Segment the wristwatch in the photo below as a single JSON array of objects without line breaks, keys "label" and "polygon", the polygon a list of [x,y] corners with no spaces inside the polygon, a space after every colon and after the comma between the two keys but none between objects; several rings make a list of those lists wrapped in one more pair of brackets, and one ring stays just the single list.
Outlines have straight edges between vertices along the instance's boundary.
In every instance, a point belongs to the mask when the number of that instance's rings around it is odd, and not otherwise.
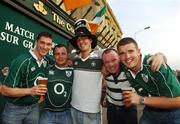
[{"label": "wristwatch", "polygon": [[143,105],[145,104],[145,99],[142,95],[139,100],[140,104]]}]

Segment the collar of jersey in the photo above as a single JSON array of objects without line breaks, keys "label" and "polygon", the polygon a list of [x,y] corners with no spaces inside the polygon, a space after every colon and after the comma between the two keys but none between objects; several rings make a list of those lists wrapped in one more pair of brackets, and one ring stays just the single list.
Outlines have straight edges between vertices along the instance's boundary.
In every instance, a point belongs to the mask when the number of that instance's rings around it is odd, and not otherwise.
[{"label": "collar of jersey", "polygon": [[78,56],[82,61],[85,61],[91,57],[98,57],[98,55],[96,55],[96,52],[94,50],[90,52],[89,56],[85,57],[87,58],[83,58],[82,59],[81,54],[82,53],[78,54]]},{"label": "collar of jersey", "polygon": [[60,70],[65,70],[70,68],[68,67],[62,67],[64,68],[57,66],[55,63],[55,67]]},{"label": "collar of jersey", "polygon": [[40,67],[43,62],[44,64],[44,57],[40,62],[37,57],[34,53],[32,49],[29,50],[29,51],[32,56],[36,61],[39,67]]}]

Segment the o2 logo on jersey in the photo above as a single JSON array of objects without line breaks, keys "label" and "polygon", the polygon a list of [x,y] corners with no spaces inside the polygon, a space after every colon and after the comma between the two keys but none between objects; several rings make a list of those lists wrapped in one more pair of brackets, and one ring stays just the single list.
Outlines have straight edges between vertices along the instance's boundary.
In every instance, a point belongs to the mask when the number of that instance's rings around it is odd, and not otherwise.
[{"label": "o2 logo on jersey", "polygon": [[[54,92],[59,95],[63,94],[64,92],[64,97],[67,97],[67,92],[66,92],[63,84],[59,83],[57,83],[54,87]],[[59,90],[60,89],[62,90]]]},{"label": "o2 logo on jersey", "polygon": [[67,71],[65,72],[67,77],[73,76],[72,75],[72,71]]}]

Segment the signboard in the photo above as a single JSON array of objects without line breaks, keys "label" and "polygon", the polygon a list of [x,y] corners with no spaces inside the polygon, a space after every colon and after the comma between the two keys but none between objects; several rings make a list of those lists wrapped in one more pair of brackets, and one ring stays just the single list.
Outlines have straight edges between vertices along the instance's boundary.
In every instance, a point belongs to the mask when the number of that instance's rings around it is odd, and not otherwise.
[{"label": "signboard", "polygon": [[[68,34],[73,35],[74,31],[74,30],[73,26],[60,15],[44,4],[44,2],[48,2],[47,1],[43,1],[43,2],[39,0],[30,0],[26,1],[22,0],[16,0],[16,1],[25,6],[33,12],[34,12],[39,15],[39,16],[43,18],[50,23],[59,28],[67,33],[70,33]],[[55,5],[54,7],[56,7]]]}]

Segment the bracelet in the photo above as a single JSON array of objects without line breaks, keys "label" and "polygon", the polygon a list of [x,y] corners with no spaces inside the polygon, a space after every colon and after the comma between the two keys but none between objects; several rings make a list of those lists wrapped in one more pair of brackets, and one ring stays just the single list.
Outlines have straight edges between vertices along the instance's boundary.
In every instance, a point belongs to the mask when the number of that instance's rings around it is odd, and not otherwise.
[{"label": "bracelet", "polygon": [[145,105],[145,99],[142,95],[139,100],[139,101],[141,105]]}]

